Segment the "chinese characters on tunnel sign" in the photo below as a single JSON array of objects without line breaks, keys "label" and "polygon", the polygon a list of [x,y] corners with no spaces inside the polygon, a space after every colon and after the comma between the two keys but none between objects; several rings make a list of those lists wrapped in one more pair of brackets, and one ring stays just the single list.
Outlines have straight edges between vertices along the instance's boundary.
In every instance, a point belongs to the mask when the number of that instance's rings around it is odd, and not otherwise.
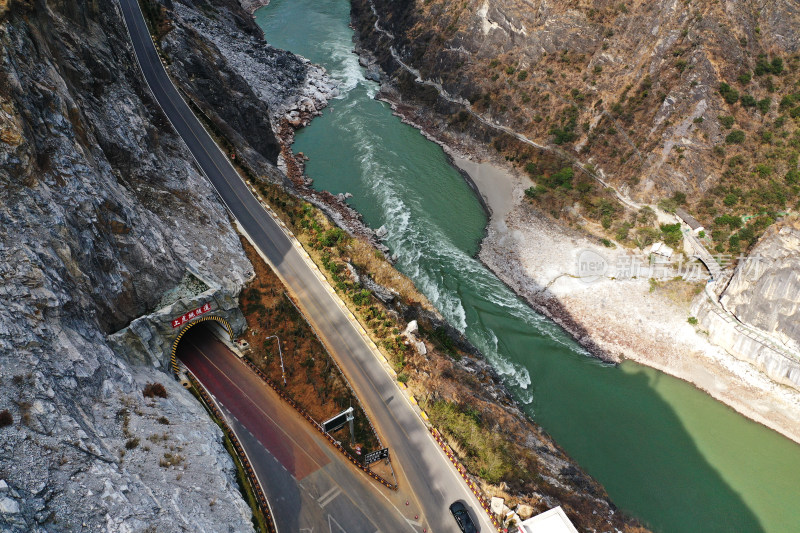
[{"label": "chinese characters on tunnel sign", "polygon": [[172,320],[172,327],[176,328],[207,312],[211,309],[210,303],[205,303],[200,307],[194,310],[190,311],[186,313],[182,316],[178,318]]}]

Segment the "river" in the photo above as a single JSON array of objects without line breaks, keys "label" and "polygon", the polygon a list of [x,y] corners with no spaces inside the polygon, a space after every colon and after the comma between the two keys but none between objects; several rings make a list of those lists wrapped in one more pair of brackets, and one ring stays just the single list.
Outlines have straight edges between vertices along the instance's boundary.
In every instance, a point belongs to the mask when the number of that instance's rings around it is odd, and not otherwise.
[{"label": "river", "polygon": [[685,382],[629,361],[615,368],[592,358],[556,325],[534,312],[475,258],[488,220],[477,198],[438,146],[392,115],[389,106],[373,99],[379,87],[364,78],[353,49],[348,0],[274,0],[254,15],[270,43],[321,64],[342,84],[342,96],[332,101],[324,114],[298,133],[294,149],[308,154],[307,172],[318,189],[354,194],[350,202],[372,228],[385,224],[389,232],[386,243],[398,257],[397,267],[411,278],[432,303],[484,353],[525,409],[587,472],[600,481],[618,506],[658,532],[800,532],[800,447],[780,435],[741,416]]}]

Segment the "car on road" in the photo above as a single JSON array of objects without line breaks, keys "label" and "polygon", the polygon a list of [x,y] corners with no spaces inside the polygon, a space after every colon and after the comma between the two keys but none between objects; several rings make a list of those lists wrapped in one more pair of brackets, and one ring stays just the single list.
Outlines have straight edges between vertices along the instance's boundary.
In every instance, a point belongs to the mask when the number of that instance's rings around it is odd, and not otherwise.
[{"label": "car on road", "polygon": [[460,529],[464,533],[477,533],[478,530],[465,505],[461,501],[457,501],[450,505],[449,509],[456,521]]}]

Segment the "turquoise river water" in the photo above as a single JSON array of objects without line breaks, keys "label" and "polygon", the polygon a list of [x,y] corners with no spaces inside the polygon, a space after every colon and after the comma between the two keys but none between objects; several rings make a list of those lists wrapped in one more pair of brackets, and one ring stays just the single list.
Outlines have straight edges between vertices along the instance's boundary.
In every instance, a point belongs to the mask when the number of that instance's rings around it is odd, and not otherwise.
[{"label": "turquoise river water", "polygon": [[297,136],[295,148],[311,157],[306,169],[319,189],[353,193],[351,204],[372,228],[385,224],[389,231],[387,245],[399,256],[397,267],[411,278],[445,316],[485,354],[525,409],[584,469],[602,483],[618,506],[658,532],[800,532],[800,446],[772,431],[750,421],[686,383],[645,367],[627,362],[615,368],[593,359],[557,326],[533,311],[475,258],[488,219],[475,196],[438,146],[391,114],[389,106],[373,99],[378,87],[364,78],[353,49],[348,0],[274,0],[255,14],[270,44],[299,54],[325,67],[342,85],[342,96]]}]

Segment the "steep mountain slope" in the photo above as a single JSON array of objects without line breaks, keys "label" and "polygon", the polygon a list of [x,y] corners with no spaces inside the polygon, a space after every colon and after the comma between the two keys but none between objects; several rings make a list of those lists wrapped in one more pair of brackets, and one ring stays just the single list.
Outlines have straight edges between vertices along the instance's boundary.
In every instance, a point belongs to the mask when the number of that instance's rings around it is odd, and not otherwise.
[{"label": "steep mountain slope", "polygon": [[[117,531],[245,531],[252,528],[251,514],[238,489],[232,461],[222,445],[222,434],[196,401],[161,369],[131,365],[111,350],[106,337],[140,315],[152,311],[164,293],[178,284],[190,264],[207,279],[238,289],[253,270],[218,198],[153,100],[138,68],[117,3],[109,0],[82,3],[59,1],[17,1],[0,3],[0,256],[0,412],[7,411],[0,424],[0,528],[4,531],[104,530]],[[235,128],[248,120],[252,157],[278,179],[281,175],[273,166],[277,152],[270,124],[270,107],[225,71],[223,54],[206,44],[204,55],[193,64],[204,72],[216,70],[201,62],[216,60],[222,77],[238,90],[237,106],[222,114]],[[146,382],[163,382],[167,398],[144,398],[142,392]],[[298,58],[284,53],[287,62],[304,65]],[[225,95],[223,82],[210,90]],[[295,78],[304,79],[304,69],[295,69]]]},{"label": "steep mountain slope", "polygon": [[[365,47],[376,52],[380,63],[403,95],[431,105],[452,128],[466,133],[527,170],[539,187],[530,194],[557,217],[570,217],[569,207],[578,204],[578,213],[598,221],[607,216],[604,229],[613,237],[627,221],[626,206],[588,176],[599,178],[638,202],[654,203],[669,197],[688,205],[707,227],[717,230],[712,244],[720,253],[745,251],[782,210],[795,209],[800,197],[798,170],[800,98],[800,6],[788,0],[749,2],[697,0],[682,2],[675,0],[613,2],[601,0],[469,0],[462,2],[431,0],[403,3],[380,0],[355,0],[353,14]],[[567,180],[553,174],[573,162],[588,175]],[[742,229],[726,219],[713,222],[721,215],[759,215]]]}]

